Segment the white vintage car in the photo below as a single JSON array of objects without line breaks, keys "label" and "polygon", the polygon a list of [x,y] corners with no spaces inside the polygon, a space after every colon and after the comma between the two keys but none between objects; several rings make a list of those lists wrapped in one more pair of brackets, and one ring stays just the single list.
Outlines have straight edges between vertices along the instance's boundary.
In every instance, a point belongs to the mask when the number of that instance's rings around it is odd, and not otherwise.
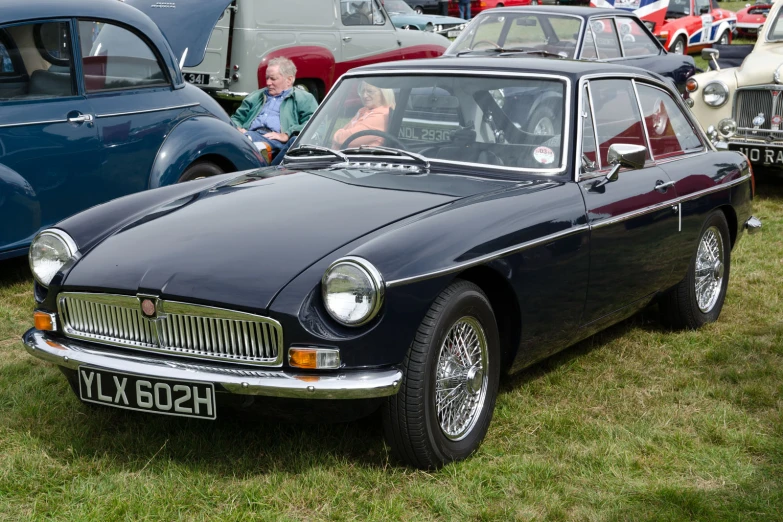
[{"label": "white vintage car", "polygon": [[[690,98],[688,104],[716,147],[742,151],[754,165],[783,166],[783,19],[783,0],[776,0],[752,50],[744,59],[739,67],[722,68],[693,76],[686,85]],[[706,50],[701,54],[715,64],[720,54],[714,50]]]}]

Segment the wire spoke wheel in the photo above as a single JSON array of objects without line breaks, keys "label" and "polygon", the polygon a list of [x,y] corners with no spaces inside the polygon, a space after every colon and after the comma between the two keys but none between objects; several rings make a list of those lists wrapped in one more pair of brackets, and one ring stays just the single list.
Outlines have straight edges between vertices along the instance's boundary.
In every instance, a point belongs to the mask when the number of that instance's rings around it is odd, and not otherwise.
[{"label": "wire spoke wheel", "polygon": [[482,409],[487,389],[487,341],[483,328],[473,317],[462,317],[452,326],[441,346],[437,362],[435,400],[439,425],[445,436],[452,440],[460,440],[472,429]]},{"label": "wire spoke wheel", "polygon": [[699,309],[704,313],[711,311],[720,295],[725,267],[723,256],[724,250],[720,233],[716,227],[710,227],[701,238],[697,252],[695,272],[695,291]]}]

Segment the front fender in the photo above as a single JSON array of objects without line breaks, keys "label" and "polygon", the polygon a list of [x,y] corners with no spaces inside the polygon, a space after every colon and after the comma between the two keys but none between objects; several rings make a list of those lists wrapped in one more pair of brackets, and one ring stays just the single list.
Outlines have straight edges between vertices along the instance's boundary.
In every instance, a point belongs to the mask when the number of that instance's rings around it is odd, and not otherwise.
[{"label": "front fender", "polygon": [[40,204],[36,192],[23,176],[4,165],[0,164],[0,260],[4,257],[2,252],[7,252],[27,245],[34,235],[42,225],[42,220]]},{"label": "front fender", "polygon": [[155,188],[176,183],[186,168],[195,161],[206,156],[218,156],[230,162],[236,170],[247,170],[265,166],[264,161],[250,141],[232,126],[211,116],[196,116],[182,121],[171,131],[158,151],[150,173],[149,188]]}]

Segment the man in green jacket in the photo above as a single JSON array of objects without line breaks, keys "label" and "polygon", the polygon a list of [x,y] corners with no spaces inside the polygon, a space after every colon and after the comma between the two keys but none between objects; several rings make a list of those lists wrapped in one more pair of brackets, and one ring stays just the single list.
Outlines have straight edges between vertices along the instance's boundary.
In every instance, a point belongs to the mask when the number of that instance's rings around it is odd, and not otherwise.
[{"label": "man in green jacket", "polygon": [[317,102],[313,96],[305,90],[293,87],[296,72],[296,68],[292,61],[286,58],[280,57],[270,60],[266,73],[266,88],[255,91],[246,97],[239,108],[231,117],[231,121],[237,126],[238,130],[249,137],[267,159],[274,158],[269,164],[275,165],[280,162],[294,138],[302,129],[317,108]]}]

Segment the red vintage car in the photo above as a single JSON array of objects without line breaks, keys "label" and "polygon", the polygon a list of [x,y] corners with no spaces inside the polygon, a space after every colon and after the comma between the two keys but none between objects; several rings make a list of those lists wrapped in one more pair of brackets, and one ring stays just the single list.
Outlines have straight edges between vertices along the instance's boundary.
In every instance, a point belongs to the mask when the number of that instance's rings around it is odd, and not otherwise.
[{"label": "red vintage car", "polygon": [[718,8],[715,0],[671,0],[668,7],[664,23],[654,29],[654,33],[669,51],[680,54],[697,53],[702,49],[716,43],[724,45],[731,43],[732,33],[737,22],[737,18],[734,12]]},{"label": "red vintage car", "polygon": [[766,2],[762,1],[741,10],[736,13],[737,18],[736,31],[737,36],[746,37],[751,37],[755,38],[759,30],[764,23],[772,6],[771,2]]},{"label": "red vintage car", "polygon": [[[471,17],[486,9],[509,6],[515,6],[538,5],[542,3],[542,0],[471,0]],[[450,0],[449,5],[449,16],[459,16],[458,0]]]}]

